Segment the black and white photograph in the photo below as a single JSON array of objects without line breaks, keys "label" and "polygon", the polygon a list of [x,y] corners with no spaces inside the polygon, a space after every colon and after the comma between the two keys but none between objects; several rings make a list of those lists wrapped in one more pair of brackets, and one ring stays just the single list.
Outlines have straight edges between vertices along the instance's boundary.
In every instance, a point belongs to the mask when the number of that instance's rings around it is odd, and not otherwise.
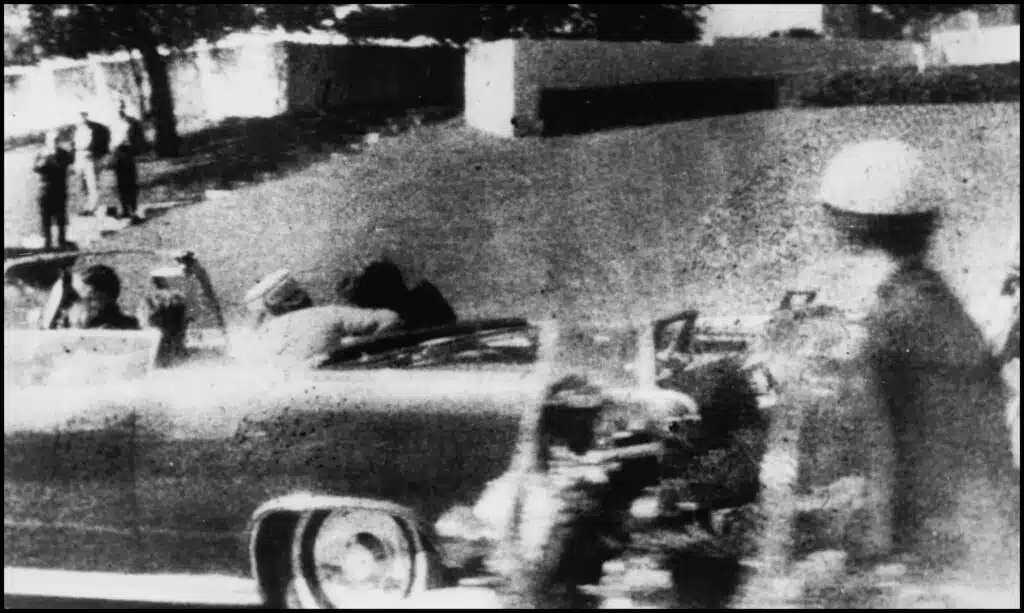
[{"label": "black and white photograph", "polygon": [[4,608],[281,609],[1020,609],[1020,4],[4,4]]}]

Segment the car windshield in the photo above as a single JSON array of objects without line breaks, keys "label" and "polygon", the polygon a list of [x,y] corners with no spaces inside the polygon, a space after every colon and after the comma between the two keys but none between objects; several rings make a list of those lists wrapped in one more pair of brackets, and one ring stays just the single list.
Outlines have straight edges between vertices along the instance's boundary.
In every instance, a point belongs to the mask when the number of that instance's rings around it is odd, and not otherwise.
[{"label": "car windshield", "polygon": [[510,320],[464,324],[431,330],[392,334],[358,342],[336,352],[322,362],[321,368],[340,370],[371,368],[447,368],[471,367],[478,365],[499,366],[503,364],[511,366],[531,364],[537,360],[539,347],[538,330],[522,321]]},{"label": "car windshield", "polygon": [[[473,329],[474,324],[467,324],[465,329],[427,331],[418,338],[416,334],[395,335],[364,343],[338,352],[320,366],[327,369],[392,368],[431,368],[446,369],[475,368],[498,369],[533,364],[541,359],[541,331],[538,326],[525,324],[505,325],[484,323]],[[610,384],[629,384],[645,376],[644,365],[654,360],[653,341],[648,348],[642,341],[649,328],[629,326],[613,326],[576,323],[559,328],[558,350],[551,353],[560,368],[572,373],[584,369],[598,379]]]},{"label": "car windshield", "polygon": [[602,384],[611,386],[630,385],[653,379],[655,375],[654,368],[654,338],[652,327],[622,322],[600,322],[576,321],[562,326],[559,332],[559,344],[554,356],[559,370],[567,373],[586,372],[591,379]]}]

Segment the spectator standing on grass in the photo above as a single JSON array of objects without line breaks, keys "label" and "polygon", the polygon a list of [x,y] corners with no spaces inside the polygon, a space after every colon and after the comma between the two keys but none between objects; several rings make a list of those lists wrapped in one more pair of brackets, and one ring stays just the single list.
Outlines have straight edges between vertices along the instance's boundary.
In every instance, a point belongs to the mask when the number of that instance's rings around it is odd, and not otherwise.
[{"label": "spectator standing on grass", "polygon": [[57,229],[57,244],[59,248],[67,248],[67,180],[68,170],[73,162],[73,156],[59,144],[56,129],[46,133],[44,148],[37,156],[33,168],[40,178],[40,187],[38,199],[42,235],[45,249],[50,250],[53,245],[51,229],[55,225]]},{"label": "spectator standing on grass", "polygon": [[118,118],[111,132],[111,140],[113,151],[111,158],[111,165],[115,173],[117,190],[121,208],[119,213],[113,216],[129,219],[134,223],[140,220],[137,210],[138,200],[138,174],[136,157],[143,152],[145,142],[140,122],[128,114],[125,103],[122,101],[119,108]]},{"label": "spectator standing on grass", "polygon": [[99,204],[100,174],[104,161],[110,150],[110,128],[98,122],[90,120],[87,110],[80,113],[80,120],[75,129],[74,138],[74,151],[76,171],[80,178],[86,199],[85,206],[79,211],[83,215],[94,215]]}]

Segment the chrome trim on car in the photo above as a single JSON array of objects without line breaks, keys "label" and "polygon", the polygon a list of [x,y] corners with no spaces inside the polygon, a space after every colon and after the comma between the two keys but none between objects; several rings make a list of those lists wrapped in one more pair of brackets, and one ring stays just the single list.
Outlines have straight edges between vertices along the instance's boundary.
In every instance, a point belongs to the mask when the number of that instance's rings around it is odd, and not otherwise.
[{"label": "chrome trim on car", "polygon": [[252,579],[220,575],[169,574],[138,574],[74,571],[12,567],[4,568],[4,597],[60,599],[74,601],[82,600],[115,602],[120,601],[174,605],[184,604],[213,606],[256,607],[264,604],[255,583]]}]

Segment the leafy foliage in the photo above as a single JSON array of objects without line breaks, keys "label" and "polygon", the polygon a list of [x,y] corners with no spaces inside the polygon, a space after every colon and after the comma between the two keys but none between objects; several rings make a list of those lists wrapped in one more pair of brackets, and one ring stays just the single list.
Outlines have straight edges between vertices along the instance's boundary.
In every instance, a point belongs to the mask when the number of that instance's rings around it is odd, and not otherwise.
[{"label": "leafy foliage", "polygon": [[361,9],[344,17],[336,26],[340,32],[357,41],[384,38],[408,40],[424,35],[446,45],[461,46],[475,39],[490,40],[505,38],[577,38],[623,41],[647,40],[687,42],[698,39],[703,18],[700,11],[707,5],[689,4],[406,4],[388,6],[360,5]]},{"label": "leafy foliage", "polygon": [[929,27],[939,20],[970,10],[985,12],[996,6],[991,4],[875,4],[864,6],[875,10],[868,10],[861,18],[869,23],[868,31],[876,34],[876,38],[898,37],[905,33],[911,34],[914,38],[926,40]]},{"label": "leafy foliage", "polygon": [[5,26],[4,47],[4,66],[21,65],[31,65],[36,59],[35,46],[29,41],[17,34],[9,34]]},{"label": "leafy foliage", "polygon": [[256,24],[256,17],[250,5],[150,4],[33,4],[30,9],[30,32],[47,53],[79,58],[88,53],[124,49],[140,49],[160,45],[171,47],[186,47],[201,38],[216,39],[238,29],[246,29]]},{"label": "leafy foliage", "polygon": [[4,65],[25,65],[33,63],[36,59],[35,46],[25,31],[24,22],[27,11],[25,5],[13,4],[4,4]]},{"label": "leafy foliage", "polygon": [[808,87],[800,97],[804,104],[829,107],[856,105],[1003,102],[1020,100],[1020,63],[1004,65],[968,66],[925,71],[920,73],[915,68],[885,68],[866,71],[847,71],[832,75],[823,81]]},{"label": "leafy foliage", "polygon": [[873,6],[881,10],[881,14],[898,25],[903,26],[915,21],[928,21],[938,18],[950,16],[969,10],[986,11],[996,6],[992,4],[874,4]]},{"label": "leafy foliage", "polygon": [[214,41],[234,32],[248,31],[256,27],[283,27],[290,30],[306,30],[334,15],[334,6],[319,4],[35,4],[30,6],[28,33],[46,54],[79,58],[91,53],[118,50],[139,50],[151,85],[150,105],[157,130],[157,152],[162,156],[177,155],[179,144],[166,61],[160,53],[161,48],[182,49],[202,39]]},{"label": "leafy foliage", "polygon": [[823,37],[822,34],[812,29],[807,28],[795,27],[787,30],[775,31],[771,32],[769,36],[771,38],[809,39],[819,39]]},{"label": "leafy foliage", "polygon": [[[969,10],[985,13],[1000,5],[984,4],[858,4],[856,5],[826,5],[826,10],[824,15],[827,28],[845,30],[852,25],[859,38],[874,39],[900,39],[908,36],[921,40],[926,40],[931,27],[941,20]],[[851,19],[856,23],[844,23]]]}]

